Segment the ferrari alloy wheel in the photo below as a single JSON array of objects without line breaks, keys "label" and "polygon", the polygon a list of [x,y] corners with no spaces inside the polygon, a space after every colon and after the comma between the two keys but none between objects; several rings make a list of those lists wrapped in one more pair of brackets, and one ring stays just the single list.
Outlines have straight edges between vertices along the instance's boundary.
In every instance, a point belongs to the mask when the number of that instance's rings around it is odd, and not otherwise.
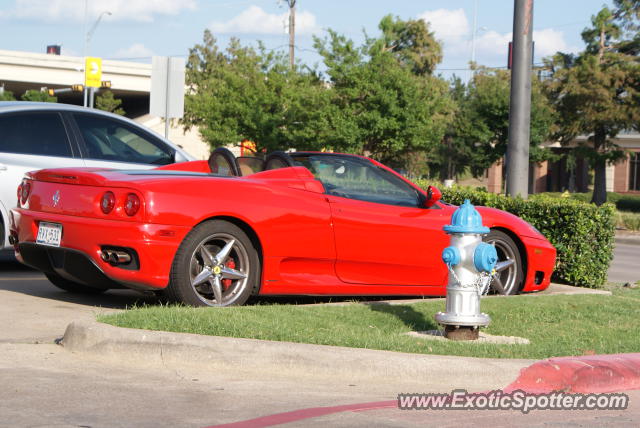
[{"label": "ferrari alloy wheel", "polygon": [[171,300],[194,306],[219,306],[242,305],[259,287],[259,258],[253,244],[244,231],[235,225],[226,221],[217,220],[203,223],[192,230],[183,241],[177,253],[172,267],[171,280],[166,293]]},{"label": "ferrari alloy wheel", "polygon": [[497,294],[510,295],[517,294],[520,290],[522,286],[523,276],[523,268],[521,255],[518,247],[510,236],[505,233],[498,230],[492,230],[484,239],[485,242],[495,246],[498,256],[498,261],[495,268],[496,273],[491,283],[491,290]]},{"label": "ferrari alloy wheel", "polygon": [[82,294],[98,294],[102,293],[106,291],[106,289],[100,289],[91,287],[68,280],[58,275],[51,273],[45,273],[45,275],[50,282],[57,287],[63,290],[71,293]]}]

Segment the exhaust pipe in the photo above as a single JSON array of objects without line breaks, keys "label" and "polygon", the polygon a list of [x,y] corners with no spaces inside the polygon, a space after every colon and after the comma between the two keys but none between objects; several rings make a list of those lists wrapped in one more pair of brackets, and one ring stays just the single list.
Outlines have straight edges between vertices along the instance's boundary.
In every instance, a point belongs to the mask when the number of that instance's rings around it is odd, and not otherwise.
[{"label": "exhaust pipe", "polygon": [[102,260],[112,265],[125,264],[129,263],[131,260],[131,255],[124,251],[106,249],[101,251],[101,256]]}]

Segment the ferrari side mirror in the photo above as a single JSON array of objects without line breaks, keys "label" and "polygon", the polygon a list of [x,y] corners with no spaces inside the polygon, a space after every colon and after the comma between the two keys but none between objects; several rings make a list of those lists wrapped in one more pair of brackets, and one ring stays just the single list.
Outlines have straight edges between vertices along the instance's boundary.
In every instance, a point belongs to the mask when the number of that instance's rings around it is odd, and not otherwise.
[{"label": "ferrari side mirror", "polygon": [[441,199],[442,195],[441,191],[437,188],[433,186],[429,186],[427,190],[426,201],[425,199],[424,205],[426,208],[430,208],[434,205]]}]

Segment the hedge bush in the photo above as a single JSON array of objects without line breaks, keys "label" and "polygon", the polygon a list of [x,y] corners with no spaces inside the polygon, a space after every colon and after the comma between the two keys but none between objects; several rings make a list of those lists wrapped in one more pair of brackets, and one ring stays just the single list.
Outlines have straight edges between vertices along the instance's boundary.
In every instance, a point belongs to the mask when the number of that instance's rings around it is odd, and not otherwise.
[{"label": "hedge bush", "polygon": [[[533,195],[527,200],[490,193],[483,190],[455,186],[451,188],[441,188],[443,195],[443,201],[456,205],[462,204],[468,198],[473,204],[497,208],[517,215],[537,228],[557,249],[557,260],[553,277],[554,281],[591,288],[597,288],[606,282],[608,268],[613,256],[616,212],[614,204],[609,203],[599,206],[573,199],[552,197],[543,195]],[[425,181],[418,181],[419,185],[426,187],[429,183]]]},{"label": "hedge bush", "polygon": [[[628,211],[638,213],[640,213],[640,195],[628,194],[622,194],[614,192],[607,192],[607,201],[615,204],[617,209],[621,211]],[[574,193],[546,192],[543,194],[555,197],[566,197],[585,202],[590,202],[592,198],[592,193]]]}]

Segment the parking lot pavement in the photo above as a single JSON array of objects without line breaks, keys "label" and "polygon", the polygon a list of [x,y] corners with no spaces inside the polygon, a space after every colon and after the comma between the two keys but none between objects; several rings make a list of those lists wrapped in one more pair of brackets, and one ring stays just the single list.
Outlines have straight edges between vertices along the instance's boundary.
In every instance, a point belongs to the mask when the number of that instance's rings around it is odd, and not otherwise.
[{"label": "parking lot pavement", "polygon": [[351,385],[336,379],[298,379],[266,373],[263,377],[250,376],[238,371],[217,372],[202,370],[168,368],[135,360],[124,361],[91,359],[78,356],[56,345],[10,344],[0,344],[0,377],[2,384],[0,391],[0,426],[15,427],[30,426],[153,427],[201,427],[217,423],[233,422],[275,412],[293,410],[300,407],[327,406],[354,401],[373,401],[393,397],[389,386]]},{"label": "parking lot pavement", "polygon": [[640,241],[621,241],[617,240],[615,246],[614,253],[614,257],[608,272],[608,279],[610,282],[625,283],[634,283],[640,280],[640,270],[637,263],[640,259]]},{"label": "parking lot pavement", "polygon": [[27,268],[5,257],[0,263],[0,325],[6,326],[0,330],[0,342],[23,343],[52,343],[54,339],[61,337],[67,325],[74,320],[83,319],[94,319],[96,314],[111,312],[148,301],[157,300],[129,290],[113,290],[101,295],[76,295],[65,292],[52,285],[43,274]]},{"label": "parking lot pavement", "polygon": [[197,427],[249,418],[262,414],[320,405],[331,405],[351,401],[370,401],[391,398],[398,388],[388,384],[377,385],[374,372],[368,384],[349,384],[343,379],[311,377],[303,379],[282,373],[247,374],[238,369],[216,370],[170,367],[136,358],[127,359],[90,357],[73,353],[52,342],[62,336],[67,324],[75,320],[93,319],[96,313],[116,311],[141,302],[156,303],[156,298],[147,298],[133,291],[115,290],[96,296],[77,296],[57,290],[44,276],[6,259],[0,262],[0,345],[0,427],[32,426],[151,427],[167,426]]}]

